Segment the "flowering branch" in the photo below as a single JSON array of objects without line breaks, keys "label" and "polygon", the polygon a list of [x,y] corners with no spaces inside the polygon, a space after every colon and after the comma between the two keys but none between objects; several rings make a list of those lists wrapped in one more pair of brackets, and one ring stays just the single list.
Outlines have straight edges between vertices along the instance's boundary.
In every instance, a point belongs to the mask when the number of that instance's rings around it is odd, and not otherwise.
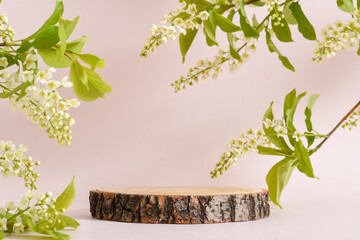
[{"label": "flowering branch", "polygon": [[[70,127],[74,125],[75,121],[68,112],[72,108],[77,108],[81,104],[76,98],[68,99],[63,98],[59,93],[60,89],[72,88],[77,97],[84,101],[93,101],[100,97],[104,99],[104,94],[112,91],[112,87],[105,83],[99,75],[95,72],[96,68],[105,68],[105,61],[94,55],[81,53],[88,38],[84,37],[69,42],[67,41],[77,24],[79,17],[71,21],[62,18],[64,7],[62,1],[57,0],[54,12],[38,31],[23,40],[14,40],[15,31],[8,24],[8,19],[6,15],[0,13],[0,36],[2,40],[0,44],[0,98],[8,99],[11,110],[19,110],[31,121],[37,124],[41,129],[45,129],[50,139],[55,139],[62,145],[71,145],[72,133]],[[12,202],[5,202],[4,207],[0,207],[0,239],[5,238],[4,234],[21,233],[30,230],[37,233],[48,235],[53,238],[65,240],[71,237],[57,231],[67,228],[75,229],[80,225],[76,220],[63,214],[70,206],[75,196],[74,179],[58,198],[51,198],[52,193],[35,193],[38,188],[36,184],[40,174],[34,172],[34,167],[41,164],[38,160],[35,164],[30,157],[23,157],[27,149],[23,144],[16,149],[14,143],[0,141],[0,150],[4,151],[0,156],[0,174],[5,177],[13,176],[24,179],[27,191],[16,204]],[[66,76],[60,81],[52,79],[56,68],[70,68],[70,82]],[[46,70],[41,70],[38,66],[41,59],[50,67]],[[13,66],[17,67],[17,71],[10,73],[7,69]],[[88,67],[81,65],[79,60],[90,66]]]}]

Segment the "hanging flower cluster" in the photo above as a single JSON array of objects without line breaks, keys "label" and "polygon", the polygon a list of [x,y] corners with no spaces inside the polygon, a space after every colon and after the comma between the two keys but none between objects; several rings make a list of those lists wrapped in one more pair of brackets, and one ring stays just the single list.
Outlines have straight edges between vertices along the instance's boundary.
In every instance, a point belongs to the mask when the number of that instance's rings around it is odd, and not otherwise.
[{"label": "hanging flower cluster", "polygon": [[226,145],[227,151],[222,154],[219,162],[217,163],[215,168],[210,174],[212,178],[218,177],[219,173],[221,175],[232,166],[236,164],[239,158],[246,157],[247,152],[257,152],[257,148],[259,145],[264,146],[268,146],[271,144],[265,135],[264,131],[261,129],[255,130],[249,129],[241,133],[239,138],[235,140],[235,139],[230,140]]},{"label": "hanging flower cluster", "polygon": [[218,54],[214,56],[214,60],[212,61],[205,59],[200,59],[195,67],[190,68],[185,76],[180,76],[180,79],[171,84],[172,87],[174,87],[175,92],[179,92],[180,90],[185,89],[189,86],[193,86],[193,84],[199,82],[200,79],[204,80],[210,77],[213,79],[217,79],[219,74],[223,73],[222,67],[227,62],[231,73],[237,70],[250,58],[250,54],[256,52],[256,42],[249,38],[245,37],[241,34],[237,35],[234,34],[234,45],[236,49],[240,52],[238,58],[234,58],[230,52],[231,51],[226,51],[226,52],[219,48]]},{"label": "hanging flower cluster", "polygon": [[[19,96],[19,94],[15,94],[9,97],[10,109],[14,111],[18,110],[25,114],[28,119],[35,123],[41,128],[46,130],[50,138],[57,139],[60,144],[70,145],[71,141],[71,131],[70,127],[75,124],[75,120],[69,115],[68,110],[73,107],[78,107],[80,104],[78,100],[74,98],[70,100],[62,98],[59,93],[58,90],[62,88],[68,88],[72,87],[72,83],[67,80],[65,76],[61,81],[53,80],[53,72],[55,72],[54,67],[44,71],[37,69],[37,63],[38,59],[33,49],[30,49],[26,54],[24,62],[24,71],[20,71],[10,74],[5,70],[0,75],[3,81],[0,85],[4,91],[10,93],[19,87],[26,86],[23,96]],[[7,66],[6,58],[3,65]]]},{"label": "hanging flower cluster", "polygon": [[[52,194],[51,192],[43,193],[35,193],[38,188],[36,183],[40,174],[34,172],[34,167],[39,166],[40,162],[34,162],[30,156],[26,157],[23,155],[27,152],[27,147],[21,144],[18,148],[10,141],[0,141],[0,172],[2,176],[7,177],[11,176],[24,179],[27,190],[26,194],[21,196],[20,200],[17,203],[5,201],[3,207],[0,207],[0,233],[21,233],[30,228],[41,225],[46,231],[55,231],[57,228],[61,230],[63,225],[67,225],[63,222],[64,216],[60,214],[66,211],[64,209],[57,209],[55,204],[58,199],[51,198]],[[73,227],[78,224],[77,222]]]},{"label": "hanging flower cluster", "polygon": [[0,11],[0,35],[2,39],[3,42],[12,41],[16,40],[14,38],[15,33],[12,27],[8,25],[8,17],[4,14],[1,13],[1,8]]},{"label": "hanging flower cluster", "polygon": [[353,19],[345,23],[338,21],[333,24],[329,24],[327,27],[322,30],[323,37],[323,41],[317,41],[315,52],[316,57],[312,59],[320,63],[324,58],[329,58],[335,56],[337,52],[340,52],[346,49],[352,50],[354,47],[358,47],[359,45],[360,34],[359,30],[360,24],[360,10],[357,10],[353,15]]},{"label": "hanging flower cluster", "polygon": [[[147,40],[145,45],[141,52],[140,56],[147,57],[149,53],[154,51],[161,45],[165,43],[170,39],[176,39],[177,34],[182,34],[186,35],[187,30],[199,29],[201,26],[201,21],[204,21],[208,19],[209,15],[208,11],[198,11],[195,4],[186,4],[186,2],[180,2],[180,3],[177,9],[169,14],[164,16],[162,23],[159,25],[154,25],[150,32],[150,36]],[[185,15],[185,17],[181,17],[181,15]]]}]

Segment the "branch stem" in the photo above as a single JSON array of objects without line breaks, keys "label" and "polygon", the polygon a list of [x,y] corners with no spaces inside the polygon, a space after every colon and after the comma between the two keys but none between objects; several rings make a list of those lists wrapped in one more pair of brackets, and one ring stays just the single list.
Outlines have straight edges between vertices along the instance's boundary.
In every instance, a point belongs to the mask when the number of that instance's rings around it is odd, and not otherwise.
[{"label": "branch stem", "polygon": [[340,121],[327,135],[327,136],[320,144],[315,147],[314,151],[315,153],[318,149],[322,148],[321,147],[333,133],[337,130],[339,126],[341,126],[344,121],[360,106],[360,101],[357,102],[357,103]]}]

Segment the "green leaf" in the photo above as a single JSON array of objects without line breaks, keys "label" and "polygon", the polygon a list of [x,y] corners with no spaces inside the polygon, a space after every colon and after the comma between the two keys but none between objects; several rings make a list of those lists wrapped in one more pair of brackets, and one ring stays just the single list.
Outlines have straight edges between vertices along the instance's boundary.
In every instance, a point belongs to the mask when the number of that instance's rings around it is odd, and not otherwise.
[{"label": "green leaf", "polygon": [[[267,137],[274,145],[282,150],[289,152],[293,152],[292,151],[289,147],[285,141],[283,137],[278,137],[273,127],[266,128],[264,122],[263,125],[263,129]],[[270,106],[265,113],[263,118],[263,122],[267,121],[265,120],[268,119],[273,120],[274,118],[272,110],[272,107],[273,103],[271,103]]]},{"label": "green leaf", "polygon": [[93,101],[100,97],[104,98],[104,93],[108,93],[112,91],[112,87],[105,83],[99,75],[89,68],[85,67],[83,67],[85,70],[87,75],[88,83],[88,90],[85,86],[81,81],[79,77],[76,72],[75,67],[73,64],[70,68],[70,79],[73,84],[73,89],[75,93],[78,98],[84,101]]},{"label": "green leaf", "polygon": [[[320,95],[316,94],[312,95],[311,95],[309,99],[308,104],[305,110],[305,114],[306,118],[305,121],[308,132],[308,133],[312,133],[311,132],[313,128],[312,127],[311,117],[312,113],[312,109],[317,99]],[[313,143],[315,139],[315,137],[313,136],[306,136],[307,141],[308,143],[308,147],[310,147]]]},{"label": "green leaf", "polygon": [[314,94],[310,96],[307,107],[306,106],[305,113],[306,118],[305,120],[306,126],[308,131],[311,132],[313,128],[312,127],[311,117],[312,113],[312,109],[317,99],[320,95],[318,94]]},{"label": "green leaf", "polygon": [[360,9],[360,0],[357,0],[357,9]]},{"label": "green leaf", "polygon": [[[288,135],[288,139],[291,145],[294,146],[295,146],[296,143],[296,139],[294,138],[294,134],[296,130],[296,129],[292,121],[293,120],[287,119],[286,124]],[[288,110],[288,111],[290,115],[291,110]]]},{"label": "green leaf", "polygon": [[195,4],[198,12],[201,11],[205,10],[211,7],[213,5],[209,2],[204,0],[185,0],[182,2],[186,2],[188,6],[190,4]]},{"label": "green leaf", "polygon": [[35,225],[31,222],[33,221],[28,221],[28,225],[30,230],[34,232],[46,235],[49,235],[48,230],[46,230],[46,226],[41,226]]},{"label": "green leaf", "polygon": [[8,98],[12,97],[12,96],[20,91],[24,91],[25,93],[26,88],[32,84],[30,82],[26,82],[24,83],[23,83],[18,86],[11,91],[7,92],[4,92],[0,93],[0,98]]},{"label": "green leaf", "polygon": [[[48,49],[38,50],[38,53],[42,58],[47,65],[51,67],[58,68],[66,68],[70,67],[73,63],[76,60],[80,57],[76,54],[81,54],[83,45],[90,39],[84,36],[83,37],[67,43],[67,55],[72,58],[73,61],[72,61],[66,56],[59,61],[58,56],[60,50],[60,46],[56,45],[56,50],[54,49]],[[78,53],[74,54],[70,52]]]},{"label": "green leaf", "polygon": [[304,92],[296,96],[296,89],[293,89],[291,92],[286,95],[284,103],[284,119],[286,123],[289,120],[291,123],[293,120],[294,114],[296,110],[298,104],[302,97],[306,96],[306,92]]},{"label": "green leaf", "polygon": [[294,146],[295,148],[295,157],[296,155],[299,159],[299,165],[297,166],[300,172],[302,172],[311,178],[316,178],[313,172],[312,164],[311,163],[308,153],[307,149],[303,146],[302,142],[299,139]]},{"label": "green leaf", "polygon": [[87,38],[89,37],[83,36],[80,38],[67,43],[67,47],[66,49],[76,53],[79,54],[81,54],[84,44],[91,39]]},{"label": "green leaf", "polygon": [[[305,136],[307,140],[308,148],[313,144],[315,140],[315,136]],[[306,132],[304,133],[311,134],[311,132],[310,132]]]},{"label": "green leaf", "polygon": [[[73,218],[62,214],[60,214],[58,218],[60,220],[64,223],[65,227],[68,227],[76,229],[81,225]],[[59,228],[58,230],[60,230]]]},{"label": "green leaf", "polygon": [[20,47],[16,50],[17,52],[22,53],[26,51],[30,48],[32,47],[32,43],[28,42],[30,41],[25,40],[24,39],[21,43]]},{"label": "green leaf", "polygon": [[213,10],[212,10],[210,11],[209,12],[209,18],[205,21],[203,22],[204,26],[204,30],[203,30],[206,37],[206,41],[208,45],[210,47],[214,45],[218,46],[218,44],[216,41],[216,24],[215,22]]},{"label": "green leaf", "polygon": [[236,32],[241,30],[241,28],[233,23],[231,21],[219,14],[215,11],[213,11],[214,15],[215,23],[216,21],[217,26],[219,26],[221,30],[228,33],[231,32]]},{"label": "green leaf", "polygon": [[86,88],[88,90],[89,90],[87,74],[84,67],[80,64],[78,60],[77,59],[74,63],[74,71],[75,69],[77,76],[78,74],[78,77],[83,84]]},{"label": "green leaf", "polygon": [[112,87],[104,82],[102,78],[94,71],[89,68],[85,67],[84,67],[87,74],[89,83],[93,85],[102,95],[105,93],[109,93],[112,91]]},{"label": "green leaf", "polygon": [[48,230],[47,229],[48,235],[51,235],[53,239],[65,240],[69,240],[70,238],[70,236],[69,235],[58,232],[55,232]]},{"label": "green leaf", "polygon": [[252,5],[260,7],[264,6],[266,3],[264,2],[259,1],[251,3]]},{"label": "green leaf", "polygon": [[0,231],[0,239],[4,239],[4,235],[2,231]]},{"label": "green leaf", "polygon": [[351,0],[337,0],[337,5],[339,8],[340,9],[345,12],[351,13],[355,11],[357,9],[354,6],[353,1]]},{"label": "green leaf", "polygon": [[37,34],[33,42],[32,41],[32,46],[36,49],[48,49],[56,45],[59,41],[58,31],[58,27],[56,26],[52,26],[47,29]]},{"label": "green leaf", "polygon": [[59,23],[59,28],[58,33],[60,41],[60,49],[59,53],[58,60],[61,60],[66,50],[66,42],[69,37],[75,28],[79,19],[79,16],[76,16],[73,21],[64,19],[61,17],[60,16]]},{"label": "green leaf", "polygon": [[297,2],[292,2],[289,8],[292,12],[298,23],[298,28],[299,32],[301,32],[304,37],[305,38],[309,40],[316,40],[316,34],[314,29],[312,25],[306,17],[301,8],[300,4]]},{"label": "green leaf", "polygon": [[[357,51],[357,55],[359,55],[360,57],[360,45]],[[359,1],[360,1],[360,0],[359,0]]]},{"label": "green leaf", "polygon": [[25,39],[23,40],[30,40],[36,38],[37,35],[41,32],[56,24],[59,20],[59,19],[62,15],[64,10],[63,2],[59,0],[57,0],[55,8],[52,14],[40,28],[33,34]]},{"label": "green leaf", "polygon": [[239,16],[240,14],[240,25],[244,33],[244,36],[247,37],[251,37],[257,39],[259,38],[259,34],[251,25],[247,17],[244,6],[244,0],[240,1]]},{"label": "green leaf", "polygon": [[280,52],[276,47],[273,42],[271,38],[271,34],[267,31],[266,32],[266,42],[270,52],[274,52],[278,54],[278,58],[279,58],[283,65],[283,66],[292,71],[295,72],[295,69],[286,56],[283,56]]},{"label": "green leaf", "polygon": [[[279,25],[277,25],[274,23],[278,21],[276,20],[271,20],[271,25],[274,32],[278,40],[282,41],[283,42],[292,42],[291,32],[288,24],[284,17],[282,18]],[[273,11],[269,13],[271,14],[276,14],[273,9]]]},{"label": "green leaf", "polygon": [[182,56],[182,62],[184,63],[185,61],[185,57],[189,49],[195,38],[198,31],[197,29],[191,30],[192,29],[188,29],[186,35],[182,34],[180,34],[179,40],[180,48]]},{"label": "green leaf", "polygon": [[65,209],[65,210],[69,208],[73,201],[75,197],[76,191],[75,192],[74,178],[75,178],[74,176],[71,182],[61,194],[56,200],[56,202],[54,203],[56,210],[61,211],[59,210]]},{"label": "green leaf", "polygon": [[92,70],[95,70],[95,68],[99,68],[101,69],[105,68],[105,59],[101,59],[98,57],[94,55],[90,54],[82,54],[81,53],[80,58],[83,62],[88,64],[90,65]]},{"label": "green leaf", "polygon": [[272,148],[270,147],[266,147],[259,145],[257,148],[259,154],[266,155],[272,155],[283,156],[287,156],[292,155],[293,151],[284,149],[286,150]]},{"label": "green leaf", "polygon": [[[229,44],[230,54],[234,59],[241,60],[241,58],[236,49],[235,50],[234,41],[234,37],[233,33],[227,33],[227,37]],[[235,10],[231,10],[228,16],[228,18],[231,22],[233,19],[233,17],[235,13]]]},{"label": "green leaf", "polygon": [[281,208],[280,201],[281,194],[283,190],[287,184],[295,168],[299,161],[296,159],[287,157],[280,161],[271,168],[266,177],[266,183],[267,183],[270,196],[270,200],[275,204]]},{"label": "green leaf", "polygon": [[294,16],[293,15],[292,11],[289,8],[289,7],[291,3],[289,2],[285,4],[283,9],[283,13],[285,18],[289,25],[290,24],[294,25],[298,24],[298,23]]}]

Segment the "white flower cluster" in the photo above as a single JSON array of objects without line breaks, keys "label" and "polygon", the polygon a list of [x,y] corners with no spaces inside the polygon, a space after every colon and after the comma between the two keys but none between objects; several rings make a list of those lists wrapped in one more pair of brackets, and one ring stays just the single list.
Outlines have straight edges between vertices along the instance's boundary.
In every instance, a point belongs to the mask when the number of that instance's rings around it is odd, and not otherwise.
[{"label": "white flower cluster", "polygon": [[176,39],[176,35],[180,33],[185,35],[188,29],[199,29],[201,26],[201,22],[207,20],[209,16],[209,12],[205,11],[198,12],[195,4],[186,4],[186,2],[180,2],[180,4],[176,10],[167,15],[165,15],[161,25],[154,25],[150,32],[150,36],[147,40],[147,42],[141,52],[140,56],[147,57],[149,53],[155,51],[157,47],[165,43],[170,39]]},{"label": "white flower cluster", "polygon": [[279,137],[285,137],[292,134],[292,138],[294,138],[296,142],[297,141],[301,140],[302,137],[305,136],[304,134],[297,130],[296,131],[292,133],[288,133],[287,127],[285,126],[285,122],[281,119],[274,119],[272,120],[267,118],[263,123],[265,128],[267,129],[269,128],[273,128],[278,138]]},{"label": "white flower cluster", "polygon": [[[0,141],[0,148],[3,152],[0,156],[0,171],[2,175],[6,177],[10,176],[14,176],[19,178],[23,178],[25,182],[25,186],[29,188],[25,195],[21,196],[21,198],[17,203],[11,202],[5,202],[3,207],[0,208],[0,231],[20,233],[18,232],[24,232],[25,226],[25,219],[22,217],[25,215],[35,224],[41,220],[47,220],[53,218],[59,214],[54,209],[54,205],[55,199],[50,200],[51,194],[50,192],[43,194],[41,193],[37,195],[37,201],[35,205],[31,206],[31,200],[36,198],[36,193],[33,191],[39,187],[35,184],[39,177],[39,173],[34,173],[33,167],[40,165],[39,161],[35,163],[33,162],[31,157],[23,157],[24,153],[27,151],[27,147],[20,145],[18,150],[12,142],[8,141],[6,142]],[[11,229],[8,228],[10,225]]]},{"label": "white flower cluster", "polygon": [[[70,100],[62,98],[59,94],[58,90],[62,88],[68,88],[72,87],[72,83],[65,77],[60,81],[54,80],[52,79],[55,69],[51,68],[45,71],[41,71],[37,69],[37,63],[38,57],[34,54],[34,50],[30,49],[27,53],[23,65],[24,71],[20,71],[10,74],[6,70],[1,72],[0,76],[4,81],[0,86],[4,92],[11,92],[15,89],[23,87],[24,93],[21,97],[18,92],[9,97],[10,109],[14,111],[18,110],[25,114],[28,119],[37,124],[41,128],[46,130],[50,138],[57,139],[60,144],[70,145],[72,136],[70,127],[75,124],[75,120],[69,115],[68,110],[72,107],[78,107],[81,103],[76,99],[74,98]],[[6,67],[7,63],[6,59],[0,58],[0,65]]]},{"label": "white flower cluster", "polygon": [[35,173],[33,169],[34,166],[40,165],[40,162],[34,163],[31,157],[24,157],[24,152],[25,154],[27,150],[27,146],[21,145],[16,149],[15,145],[10,141],[0,141],[0,151],[2,152],[0,156],[0,172],[2,176],[6,177],[15,176],[13,177],[23,178],[25,182],[25,186],[35,190],[39,187],[35,184],[39,176],[39,173]]},{"label": "white flower cluster", "polygon": [[261,129],[255,130],[249,129],[246,131],[242,132],[237,140],[232,139],[231,141],[226,144],[227,151],[222,154],[221,159],[217,164],[215,168],[210,174],[212,178],[218,177],[219,174],[222,175],[224,171],[228,170],[231,166],[235,165],[240,157],[246,157],[247,152],[257,152],[257,148],[259,145],[264,146],[269,146],[270,144],[269,140],[267,139],[263,130]]},{"label": "white flower cluster", "polygon": [[[0,150],[2,153],[0,156],[0,172],[4,177],[13,176],[24,179],[25,185],[28,189],[25,195],[22,195],[20,199],[17,203],[12,202],[4,202],[4,206],[0,208],[0,231],[11,233],[13,232],[17,233],[24,232],[27,226],[27,218],[31,220],[33,224],[35,224],[40,221],[48,222],[49,229],[52,229],[54,224],[56,223],[59,212],[55,210],[54,204],[56,200],[55,197],[51,199],[52,193],[48,191],[46,194],[40,193],[36,195],[35,190],[39,187],[35,184],[37,181],[40,173],[35,173],[33,168],[40,165],[39,160],[35,163],[33,162],[31,157],[24,157],[24,153],[27,151],[27,147],[21,144],[17,149],[11,141],[0,141]],[[30,205],[32,200],[36,201],[36,204]],[[64,208],[61,212],[65,212]]]},{"label": "white flower cluster", "polygon": [[179,80],[177,80],[170,85],[175,88],[175,92],[179,92],[181,90],[193,85],[194,83],[199,82],[199,78],[200,79],[204,80],[211,76],[213,79],[217,79],[218,75],[223,72],[222,67],[225,62],[228,62],[229,67],[231,72],[238,70],[240,66],[248,60],[250,56],[249,52],[256,52],[256,47],[255,42],[251,43],[251,38],[247,38],[243,36],[237,37],[235,34],[234,41],[235,45],[238,42],[244,44],[239,48],[236,49],[239,51],[243,50],[243,52],[240,56],[240,60],[236,59],[231,56],[230,52],[226,52],[220,49],[219,50],[218,55],[214,56],[214,61],[209,61],[208,59],[202,60],[204,59],[199,60],[196,66],[189,69],[186,76],[181,76]]},{"label": "white flower cluster", "polygon": [[335,22],[335,24],[329,24],[326,28],[322,30],[323,41],[317,41],[315,51],[316,57],[312,59],[320,64],[324,57],[329,58],[335,56],[337,52],[340,52],[346,49],[350,49],[350,50],[359,45],[360,34],[358,30],[360,26],[360,10],[358,10],[353,14],[354,19],[351,20],[346,23],[339,21]]},{"label": "white flower cluster", "polygon": [[[16,40],[14,38],[15,33],[12,27],[8,25],[8,18],[6,15],[2,14],[0,14],[0,35],[1,37],[3,42],[12,41]],[[1,13],[1,8],[0,11]]]},{"label": "white flower cluster", "polygon": [[[51,198],[52,194],[51,192],[44,193],[40,193],[36,194],[33,190],[28,190],[25,195],[22,195],[20,200],[16,203],[12,202],[4,202],[4,206],[0,208],[0,231],[11,233],[21,233],[28,229],[28,222],[26,221],[31,221],[33,225],[34,225],[40,222],[47,226],[47,229],[51,230],[56,228],[56,224],[61,224],[62,220],[58,219],[59,214],[66,211],[63,208],[61,211],[57,211],[54,204],[56,200],[55,198]],[[32,204],[32,200],[36,202]]]},{"label": "white flower cluster", "polygon": [[351,114],[344,124],[341,126],[344,128],[349,128],[347,129],[352,130],[353,127],[357,127],[359,125],[360,121],[360,107],[358,107],[355,111],[351,113]]},{"label": "white flower cluster", "polygon": [[271,14],[271,19],[274,25],[275,26],[279,26],[283,27],[285,25],[282,23],[281,22],[285,17],[282,10],[281,6],[279,6],[278,2],[281,2],[281,0],[267,0],[266,3],[267,5],[271,5],[270,6],[268,9],[268,10]]}]

